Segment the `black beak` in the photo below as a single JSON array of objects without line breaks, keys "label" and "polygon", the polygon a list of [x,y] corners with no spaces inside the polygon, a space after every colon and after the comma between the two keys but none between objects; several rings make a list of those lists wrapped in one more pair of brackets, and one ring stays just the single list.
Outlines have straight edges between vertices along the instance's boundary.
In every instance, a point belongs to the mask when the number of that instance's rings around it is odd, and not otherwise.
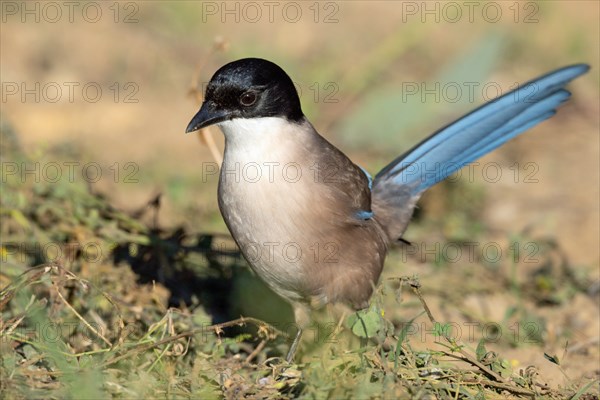
[{"label": "black beak", "polygon": [[211,103],[204,101],[200,109],[192,119],[188,125],[186,129],[186,134],[206,127],[228,119],[229,115],[226,111],[215,110]]}]

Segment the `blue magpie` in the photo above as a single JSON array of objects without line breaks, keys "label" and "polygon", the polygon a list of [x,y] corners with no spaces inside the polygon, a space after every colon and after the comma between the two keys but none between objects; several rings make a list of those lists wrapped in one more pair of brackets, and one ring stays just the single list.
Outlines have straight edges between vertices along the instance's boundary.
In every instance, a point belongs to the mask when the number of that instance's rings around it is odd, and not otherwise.
[{"label": "blue magpie", "polygon": [[225,135],[225,147],[218,188],[218,204],[226,225],[250,266],[272,290],[288,301],[293,306],[298,332],[287,355],[288,362],[292,361],[304,327],[309,323],[309,311],[329,303],[343,302],[358,310],[366,307],[380,276],[388,248],[401,240],[417,202],[423,192],[467,164],[476,160],[523,132],[555,114],[557,107],[568,99],[571,94],[563,88],[572,80],[588,71],[589,65],[581,64],[564,67],[540,77],[486,104],[439,130],[387,165],[374,178],[318,133],[302,112],[299,96],[291,79],[278,65],[264,59],[246,58],[226,64],[215,73],[207,87],[203,104],[185,130],[189,132],[217,124]]}]

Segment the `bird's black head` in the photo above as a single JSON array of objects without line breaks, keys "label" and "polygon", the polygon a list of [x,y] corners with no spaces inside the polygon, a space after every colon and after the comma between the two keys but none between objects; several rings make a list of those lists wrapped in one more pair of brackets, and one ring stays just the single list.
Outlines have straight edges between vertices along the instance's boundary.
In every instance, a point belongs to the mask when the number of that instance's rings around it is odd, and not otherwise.
[{"label": "bird's black head", "polygon": [[294,122],[300,121],[303,117],[299,97],[293,82],[283,69],[271,62],[263,59],[253,58],[246,58],[229,63],[220,68],[212,77],[207,87],[204,101],[199,111],[188,125],[186,132],[191,132],[223,121],[240,118],[282,117]]}]

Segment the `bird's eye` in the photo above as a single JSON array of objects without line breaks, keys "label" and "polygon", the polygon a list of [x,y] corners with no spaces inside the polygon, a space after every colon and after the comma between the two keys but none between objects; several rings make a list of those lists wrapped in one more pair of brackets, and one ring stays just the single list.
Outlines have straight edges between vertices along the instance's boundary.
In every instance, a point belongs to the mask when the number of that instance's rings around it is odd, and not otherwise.
[{"label": "bird's eye", "polygon": [[239,100],[241,105],[247,107],[251,106],[256,102],[257,98],[257,94],[253,92],[247,92],[241,95]]}]

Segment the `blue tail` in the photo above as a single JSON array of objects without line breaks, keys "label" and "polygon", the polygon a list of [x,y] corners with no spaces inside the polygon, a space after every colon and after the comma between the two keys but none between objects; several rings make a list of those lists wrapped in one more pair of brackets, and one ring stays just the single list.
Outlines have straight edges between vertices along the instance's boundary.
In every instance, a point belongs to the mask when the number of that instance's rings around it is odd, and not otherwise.
[{"label": "blue tail", "polygon": [[474,161],[530,128],[554,115],[558,106],[569,98],[570,93],[563,88],[568,82],[588,71],[590,67],[584,63],[562,68],[531,81],[517,89],[483,105],[467,115],[441,129],[392,162],[376,175],[375,181],[380,180],[407,188],[412,195],[419,194],[469,163]]}]

